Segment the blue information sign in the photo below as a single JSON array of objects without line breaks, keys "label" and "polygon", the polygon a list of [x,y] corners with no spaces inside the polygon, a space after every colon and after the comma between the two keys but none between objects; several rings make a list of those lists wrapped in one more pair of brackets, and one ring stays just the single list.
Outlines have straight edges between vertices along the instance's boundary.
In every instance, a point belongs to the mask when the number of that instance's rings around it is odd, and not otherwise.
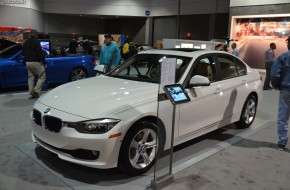
[{"label": "blue information sign", "polygon": [[150,11],[148,10],[146,10],[145,13],[146,16],[150,16]]}]

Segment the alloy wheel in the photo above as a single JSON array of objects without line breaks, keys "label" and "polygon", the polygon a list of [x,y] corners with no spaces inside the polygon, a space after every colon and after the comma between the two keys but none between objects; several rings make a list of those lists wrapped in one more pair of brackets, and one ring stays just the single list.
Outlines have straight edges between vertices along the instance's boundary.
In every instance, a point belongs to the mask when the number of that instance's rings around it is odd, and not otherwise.
[{"label": "alloy wheel", "polygon": [[86,78],[86,73],[83,69],[79,68],[75,69],[74,69],[71,74],[71,81],[81,80],[82,79]]},{"label": "alloy wheel", "polygon": [[157,154],[158,146],[157,134],[154,130],[147,128],[141,130],[136,134],[131,142],[129,150],[129,159],[132,166],[137,169],[141,169],[147,167],[153,161]]},{"label": "alloy wheel", "polygon": [[251,98],[250,98],[247,103],[245,110],[243,114],[243,118],[245,123],[248,124],[252,122],[254,120],[256,112],[256,105],[255,100],[254,100]]}]

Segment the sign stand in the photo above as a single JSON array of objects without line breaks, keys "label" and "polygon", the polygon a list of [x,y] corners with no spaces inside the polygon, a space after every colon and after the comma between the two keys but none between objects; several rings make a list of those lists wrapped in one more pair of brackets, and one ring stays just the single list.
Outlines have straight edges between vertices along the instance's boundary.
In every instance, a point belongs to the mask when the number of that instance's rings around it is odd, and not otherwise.
[{"label": "sign stand", "polygon": [[176,106],[177,105],[173,104],[173,108],[172,125],[171,143],[170,154],[169,173],[164,176],[163,175],[160,179],[154,180],[151,181],[151,188],[154,190],[160,190],[166,186],[170,184],[174,181],[174,177],[172,173],[173,154],[174,136],[175,122],[175,118]]},{"label": "sign stand", "polygon": [[[158,179],[153,179],[151,182],[151,188],[154,190],[159,190],[168,185],[172,183],[174,179],[174,177],[172,173],[173,150],[174,139],[175,119],[175,115],[176,107],[177,106],[173,105],[173,110],[172,129],[171,141],[170,160],[169,173],[163,176]],[[160,80],[161,86],[162,86],[175,83],[176,60],[175,58],[174,58],[166,58],[162,60],[161,75]]]},{"label": "sign stand", "polygon": [[154,190],[158,190],[164,187],[173,182],[174,178],[172,173],[173,155],[174,140],[175,124],[176,105],[183,103],[189,102],[190,100],[189,96],[187,94],[181,84],[175,84],[173,85],[168,85],[164,86],[164,90],[166,95],[169,99],[173,105],[172,128],[171,140],[170,159],[169,173],[161,178],[157,180],[151,182],[151,185]]}]

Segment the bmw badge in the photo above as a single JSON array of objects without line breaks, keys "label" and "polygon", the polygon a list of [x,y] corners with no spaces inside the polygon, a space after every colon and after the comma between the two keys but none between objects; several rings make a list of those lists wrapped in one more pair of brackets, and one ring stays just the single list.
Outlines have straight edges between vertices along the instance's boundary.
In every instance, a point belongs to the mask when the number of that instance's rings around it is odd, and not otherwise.
[{"label": "bmw badge", "polygon": [[47,114],[50,110],[50,108],[48,108],[44,110],[44,114]]}]

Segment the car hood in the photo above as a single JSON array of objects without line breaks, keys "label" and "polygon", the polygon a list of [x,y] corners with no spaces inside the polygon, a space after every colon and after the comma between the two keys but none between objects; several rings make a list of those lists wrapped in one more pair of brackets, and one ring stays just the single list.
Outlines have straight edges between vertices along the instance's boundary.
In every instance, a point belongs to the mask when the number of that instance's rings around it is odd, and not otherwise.
[{"label": "car hood", "polygon": [[134,107],[134,105],[151,100],[157,99],[158,89],[158,84],[128,80],[104,76],[95,77],[74,82],[69,83],[58,87],[39,98],[38,102],[55,109],[68,113],[90,119],[103,118],[113,113]]}]

